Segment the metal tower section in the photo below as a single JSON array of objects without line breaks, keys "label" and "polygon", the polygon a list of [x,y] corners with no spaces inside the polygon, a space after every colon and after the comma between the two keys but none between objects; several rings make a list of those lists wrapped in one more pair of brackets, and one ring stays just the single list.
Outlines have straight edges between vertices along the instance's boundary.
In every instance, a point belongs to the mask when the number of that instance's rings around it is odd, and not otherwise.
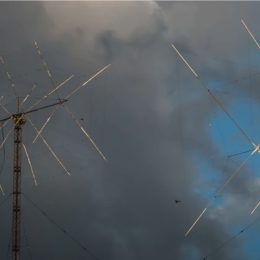
[{"label": "metal tower section", "polygon": [[[41,133],[57,110],[57,106],[64,107],[66,111],[85,136],[105,162],[107,159],[96,144],[93,139],[83,127],[72,111],[65,104],[73,95],[97,77],[104,71],[109,68],[111,64],[106,65],[87,80],[72,90],[64,99],[60,97],[57,91],[75,76],[72,75],[56,86],[49,70],[36,41],[35,44],[36,49],[41,59],[48,76],[52,82],[53,87],[51,91],[41,97],[28,108],[23,108],[24,104],[30,96],[32,91],[35,87],[35,84],[30,92],[25,96],[21,103],[19,101],[19,97],[16,90],[15,85],[10,74],[7,70],[4,70],[13,90],[14,95],[17,99],[17,112],[15,113],[10,112],[1,101],[4,97],[0,97],[0,106],[8,116],[0,119],[0,129],[4,128],[11,120],[14,125],[9,131],[0,146],[0,150],[3,148],[5,143],[12,131],[14,131],[14,151],[13,174],[13,189],[12,196],[13,200],[12,209],[12,238],[11,242],[12,260],[21,260],[21,198],[22,194],[21,189],[22,180],[21,179],[22,149],[24,149],[27,160],[31,170],[35,185],[37,185],[34,172],[31,163],[25,144],[22,141],[22,128],[27,121],[36,134],[35,140],[33,142],[39,137],[57,162],[68,175],[70,175],[70,173],[56,154]],[[46,121],[39,131],[29,116],[34,113],[43,110],[52,108],[55,107]],[[45,105],[38,106],[48,99],[47,98],[55,93],[59,96],[57,102]],[[0,64],[5,65],[5,62],[2,56],[0,56]],[[81,246],[86,252],[87,248]],[[1,184],[0,185],[0,190],[3,192]],[[72,240],[76,241],[76,240],[69,236]]]},{"label": "metal tower section", "polygon": [[17,114],[13,116],[14,126],[14,148],[13,183],[13,203],[12,212],[13,210],[12,219],[12,260],[20,260],[20,248],[21,218],[21,160],[22,138],[22,125],[25,124],[25,121],[22,114]]}]

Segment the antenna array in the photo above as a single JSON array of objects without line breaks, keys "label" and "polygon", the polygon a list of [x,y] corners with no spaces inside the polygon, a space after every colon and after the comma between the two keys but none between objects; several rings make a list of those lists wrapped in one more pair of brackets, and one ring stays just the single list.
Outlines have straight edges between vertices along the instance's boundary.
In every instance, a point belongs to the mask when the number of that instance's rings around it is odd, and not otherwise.
[{"label": "antenna array", "polygon": [[[250,153],[248,157],[243,161],[241,163],[235,170],[231,175],[217,190],[211,200],[206,207],[205,207],[186,232],[184,237],[187,237],[194,228],[199,222],[208,209],[212,204],[215,199],[219,196],[230,182],[240,173],[242,169],[253,155],[260,152],[260,144],[256,144],[253,140],[227,110],[223,103],[216,97],[210,89],[205,81],[202,80],[202,79],[196,71],[190,64],[184,56],[179,51],[174,44],[171,44],[172,47],[181,60],[192,73],[202,86],[207,92],[210,97],[241,133],[247,140],[251,145],[252,148],[250,150],[231,155],[230,157],[236,156],[245,153]],[[241,19],[241,22],[244,27],[258,48],[260,49],[260,45],[247,25],[243,19]],[[249,224],[248,226],[239,233],[229,239],[220,246],[213,250],[215,254],[215,252],[223,247],[227,243],[232,240],[253,224]],[[260,205],[260,200],[256,205],[251,212],[251,216]],[[206,259],[208,256],[214,254],[212,252],[202,259]],[[255,223],[255,221],[251,223]]]},{"label": "antenna array", "polygon": [[[7,115],[5,118],[0,119],[1,124],[0,129],[4,129],[9,122],[13,123],[13,128],[11,128],[0,145],[0,150],[4,148],[5,143],[13,131],[14,133],[14,145],[13,178],[13,189],[12,196],[13,200],[12,213],[12,260],[21,260],[21,217],[22,207],[21,203],[22,189],[21,177],[22,171],[22,149],[24,150],[26,157],[32,176],[35,185],[37,185],[37,181],[27,148],[26,147],[22,140],[22,128],[28,121],[35,132],[35,137],[32,142],[35,143],[39,137],[57,162],[62,168],[66,174],[71,175],[62,161],[54,151],[43,135],[43,131],[59,107],[63,107],[70,116],[78,128],[82,131],[84,135],[104,161],[108,160],[89,134],[83,127],[77,118],[68,106],[67,104],[75,93],[99,76],[112,65],[110,64],[106,65],[87,80],[72,90],[65,98],[61,98],[58,92],[64,86],[75,76],[72,75],[59,84],[56,83],[40,49],[38,43],[34,40],[34,46],[39,56],[52,86],[52,90],[40,98],[32,105],[25,109],[24,106],[28,100],[29,100],[36,85],[34,84],[30,91],[22,100],[19,96],[18,91],[11,75],[5,68],[5,59],[0,55],[0,62],[4,70],[13,92],[14,97],[17,99],[17,112],[10,112],[3,104],[4,97],[0,97],[0,106]],[[37,113],[51,108],[54,108],[39,131],[30,117],[30,114]],[[57,94],[58,101],[54,103],[46,105],[40,105],[53,94]],[[4,189],[0,183],[0,189],[4,195]],[[70,238],[78,243],[74,238],[70,236]],[[90,254],[86,248],[84,250]]]}]

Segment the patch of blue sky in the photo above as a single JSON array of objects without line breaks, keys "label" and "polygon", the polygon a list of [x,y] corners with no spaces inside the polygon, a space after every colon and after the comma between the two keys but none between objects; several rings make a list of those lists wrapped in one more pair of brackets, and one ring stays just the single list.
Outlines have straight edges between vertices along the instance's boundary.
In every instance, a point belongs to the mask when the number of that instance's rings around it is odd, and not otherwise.
[{"label": "patch of blue sky", "polygon": [[192,187],[194,187],[194,192],[196,193],[202,198],[209,202],[214,201],[214,203],[222,203],[224,202],[220,199],[213,199],[214,197],[215,192],[220,185],[222,184],[223,180],[219,171],[211,166],[207,159],[202,156],[203,155],[196,154],[195,156],[194,154],[194,159],[197,163],[198,173],[199,174],[197,178],[196,179],[196,184]]},{"label": "patch of blue sky", "polygon": [[259,66],[260,62],[260,54],[259,50],[254,54],[255,56],[255,58],[257,62],[256,67]]},{"label": "patch of blue sky", "polygon": [[231,154],[241,152],[249,149],[253,147],[252,146],[244,137],[240,132],[230,120],[222,111],[218,111],[210,120],[209,127],[210,125],[210,132],[212,139],[214,143],[217,148],[222,154],[227,156]]},{"label": "patch of blue sky", "polygon": [[[212,139],[220,152],[224,155],[229,156],[227,155],[238,153],[252,149],[254,148],[249,142],[231,121],[222,111],[218,111],[211,119],[211,135]],[[259,119],[259,123],[257,119],[260,114],[260,105],[253,101],[248,99],[236,99],[228,108],[229,112],[232,116],[244,130],[247,134],[255,143],[257,145],[259,144],[260,134],[260,116]],[[256,153],[250,160],[247,164],[247,167],[252,168],[249,170],[254,170],[260,167],[260,154]],[[250,153],[249,153],[237,156],[238,161],[241,161],[247,157]],[[260,176],[260,171],[255,171],[257,176]]]},{"label": "patch of blue sky", "polygon": [[[242,134],[239,134],[239,131],[223,112],[220,110],[215,113],[210,120],[211,122],[211,126],[210,131],[212,139],[219,150],[224,155],[246,151],[252,147],[246,138],[244,138]],[[259,144],[260,138],[260,105],[252,99],[246,97],[234,100],[227,108],[229,112],[232,116],[253,140],[257,144]],[[239,237],[243,242],[242,245],[249,260],[260,260],[259,238],[259,224],[257,228],[252,227],[247,232],[243,232]],[[246,167],[251,171],[254,176],[260,176],[260,172],[256,169],[260,169],[260,154],[256,153],[246,165]],[[229,231],[230,235],[238,233],[241,229],[241,226],[233,226]],[[238,162],[243,160],[250,154],[244,154],[237,157]],[[260,59],[260,54],[258,58]]]},{"label": "patch of blue sky", "polygon": [[210,90],[215,91],[220,91],[225,92],[224,83],[224,82],[217,80],[210,80],[209,84],[208,82]]},{"label": "patch of blue sky", "polygon": [[182,259],[185,259],[196,260],[201,258],[201,255],[199,249],[194,246],[189,245],[185,245],[184,247],[183,245],[182,252]]},{"label": "patch of blue sky", "polygon": [[256,47],[255,50],[251,49],[250,53],[250,59],[247,54],[246,56],[245,54],[244,59],[240,59],[240,61],[238,65],[237,64],[237,69],[241,71],[239,72],[250,71],[255,71],[260,69],[259,65],[260,63],[260,54],[258,49]]},{"label": "patch of blue sky", "polygon": [[244,231],[241,235],[241,239],[243,240],[243,244],[244,250],[246,253],[248,257],[248,259],[253,260],[259,260],[260,258],[259,238],[259,224],[258,226],[256,225],[257,226],[252,226],[250,229],[245,232]]},{"label": "patch of blue sky", "polygon": [[[228,89],[226,82],[218,80],[212,80],[208,82],[209,87],[219,99],[223,98],[230,102],[226,108],[232,116],[253,141],[258,145],[260,142],[260,104],[254,100],[248,91],[244,92],[238,87],[241,83],[246,85],[250,84],[253,85],[255,81],[247,82],[247,77],[245,77],[242,82],[229,83]],[[253,148],[249,141],[245,138],[241,132],[220,108],[216,104],[216,108],[209,120],[209,132],[214,143],[220,153],[224,156],[241,152],[246,151]],[[204,157],[197,154],[194,156],[198,169],[199,175],[194,190],[200,196],[208,201],[212,200],[216,185],[221,185],[222,181],[220,172],[212,167],[211,163]],[[247,231],[242,233],[236,238],[243,241],[242,245],[249,260],[260,260],[259,236],[260,220],[258,226],[254,225]],[[237,68],[244,76],[250,72],[254,73],[260,71],[260,51],[250,50],[252,54],[249,61],[248,56],[241,60]],[[245,166],[256,176],[260,177],[260,171],[256,170],[260,168],[260,154],[256,153]],[[231,227],[227,230],[231,236],[241,231],[241,226],[236,225]],[[251,153],[247,153],[235,157],[235,165],[241,163]],[[224,204],[226,198],[220,197],[215,204],[219,205]]]},{"label": "patch of blue sky", "polygon": [[[250,155],[250,152],[236,156],[229,160],[227,155],[235,154],[252,149],[254,148],[221,109],[216,109],[209,121],[210,133],[212,139],[219,152],[223,155],[223,158],[227,158],[226,163],[231,163],[234,169],[244,160]],[[208,159],[197,153],[194,156],[198,169],[199,174],[195,185],[194,186],[194,192],[209,202],[212,201],[214,193],[223,183],[223,174],[220,173],[221,169],[217,169],[213,167]],[[260,136],[259,123],[255,120],[260,113],[260,105],[247,98],[237,99],[226,108],[239,124],[257,144]],[[260,171],[256,170],[260,168],[260,154],[256,153],[246,164],[247,169],[252,172],[252,176],[256,176],[260,177]],[[216,206],[220,206],[225,202],[221,197],[213,201]],[[216,85],[217,87],[218,82],[213,82],[212,86]],[[223,162],[224,166],[225,162]],[[260,115],[259,119],[260,122]]]},{"label": "patch of blue sky", "polygon": [[[229,232],[230,236],[235,236],[233,235],[239,234],[236,239],[242,241],[241,245],[242,245],[244,250],[243,250],[246,254],[247,255],[247,259],[254,260],[259,260],[260,258],[259,238],[259,233],[260,223],[258,220],[258,226],[256,221],[256,224],[245,230],[244,230],[245,226],[241,227],[241,225],[232,226],[232,228],[229,228]],[[243,229],[244,231],[245,232],[240,233]]]}]

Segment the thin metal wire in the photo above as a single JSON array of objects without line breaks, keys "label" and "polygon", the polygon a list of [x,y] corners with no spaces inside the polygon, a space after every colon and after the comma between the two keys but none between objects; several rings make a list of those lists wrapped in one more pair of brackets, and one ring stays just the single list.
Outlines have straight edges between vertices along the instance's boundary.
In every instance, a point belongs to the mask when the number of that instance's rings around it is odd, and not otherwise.
[{"label": "thin metal wire", "polygon": [[[252,145],[254,148],[255,144],[252,139],[245,131],[237,122],[231,115],[224,106],[217,98],[209,89],[207,86],[208,85],[204,85],[207,89],[208,93],[212,98],[215,102],[222,110],[233,123],[240,131],[244,136]],[[206,84],[201,80],[199,81],[203,84]]]},{"label": "thin metal wire", "polygon": [[[249,159],[257,152],[259,152],[259,146],[256,145],[251,138],[230,114],[225,107],[212,92],[208,87],[208,85],[200,78],[198,74],[191,66],[178,50],[172,43],[171,45],[172,47],[181,59],[189,69],[195,77],[207,91],[209,95],[213,100],[221,109],[233,123],[237,128],[250,143],[253,147],[254,148],[250,155],[248,156],[246,160],[241,163],[241,164],[236,170],[223,185],[219,188],[215,194],[214,199],[216,198],[218,192],[219,193],[223,191],[223,190],[226,186],[240,171],[244,166]],[[185,236],[187,236],[191,231],[205,212],[206,212],[207,208],[208,207],[206,207],[192,225],[186,233]]]},{"label": "thin metal wire", "polygon": [[87,246],[83,244],[77,239],[72,235],[64,228],[55,221],[48,215],[46,211],[42,210],[39,206],[23,193],[23,197],[36,209],[40,212],[42,216],[43,216],[53,225],[57,228],[66,236],[81,248],[83,251],[94,259],[97,260],[99,260],[99,258],[92,253],[87,247]]},{"label": "thin metal wire", "polygon": [[207,84],[203,81],[197,73],[191,66],[187,61],[181,54],[176,47],[172,44],[172,46],[175,51],[192,73],[198,80],[201,84],[207,91],[209,95],[214,101],[228,117],[239,130],[250,143],[254,146],[255,146],[255,144],[249,136],[236,121],[227,110],[224,106],[212,92],[209,88]]},{"label": "thin metal wire", "polygon": [[227,185],[241,170],[245,165],[249,159],[253,156],[254,153],[258,151],[259,150],[255,149],[239,166],[228,179],[227,181],[216,190],[212,198],[207,205],[203,210],[201,214],[197,217],[188,230],[185,234],[185,236],[189,236],[188,235],[196,225],[198,222],[206,212],[208,208],[212,205],[218,196],[222,193],[224,189]]},{"label": "thin metal wire", "polygon": [[220,194],[224,189],[232,180],[233,179],[240,173],[242,169],[251,157],[257,152],[259,151],[256,149],[252,151],[250,154],[239,166],[233,173],[226,181],[222,186],[218,188],[218,189],[215,193],[216,196]]},{"label": "thin metal wire", "polygon": [[83,87],[88,84],[88,83],[94,79],[104,71],[110,67],[112,65],[110,64],[107,65],[101,69],[90,78],[82,84],[75,89],[69,94],[67,95],[65,99],[68,99]]},{"label": "thin metal wire", "polygon": [[254,151],[254,149],[251,149],[241,152],[227,155],[227,158],[231,158],[237,156],[247,153]]},{"label": "thin metal wire", "polygon": [[243,227],[240,231],[229,238],[223,242],[209,253],[210,254],[208,254],[202,259],[205,260],[209,258],[209,257],[213,255],[219,251],[229,243],[234,240],[239,236],[245,232],[247,230],[257,223],[260,220],[260,216],[248,224]]}]

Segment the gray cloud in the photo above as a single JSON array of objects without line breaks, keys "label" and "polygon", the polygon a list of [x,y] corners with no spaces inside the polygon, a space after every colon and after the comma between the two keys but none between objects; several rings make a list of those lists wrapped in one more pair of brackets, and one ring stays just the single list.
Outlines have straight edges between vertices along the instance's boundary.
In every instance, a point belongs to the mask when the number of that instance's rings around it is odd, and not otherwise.
[{"label": "gray cloud", "polygon": [[[40,61],[32,47],[32,40],[37,39],[57,81],[60,82],[73,73],[76,77],[61,94],[67,92],[103,66],[112,62],[111,68],[91,83],[69,102],[75,114],[84,119],[83,123],[110,160],[105,164],[61,108],[44,134],[72,173],[71,177],[63,176],[63,172],[40,142],[34,146],[29,144],[34,133],[26,126],[24,133],[40,183],[39,187],[34,188],[29,175],[29,169],[24,161],[24,191],[75,237],[84,243],[101,259],[200,259],[229,237],[230,227],[235,216],[238,224],[244,223],[249,219],[246,215],[250,207],[232,211],[216,209],[207,215],[188,238],[184,238],[184,233],[208,202],[193,191],[197,187],[200,171],[199,162],[194,159],[196,154],[201,155],[219,174],[231,174],[235,166],[228,166],[227,172],[223,173],[224,156],[210,136],[208,125],[213,115],[219,109],[209,98],[204,90],[180,61],[169,45],[173,41],[207,81],[217,80],[226,81],[248,73],[248,66],[241,71],[239,62],[247,57],[247,47],[251,44],[240,23],[240,18],[244,17],[253,25],[257,24],[257,3],[214,3],[96,2],[62,3],[45,2],[41,3],[1,3],[1,31],[3,39],[0,47],[22,95],[29,90],[32,81],[38,84],[35,96],[45,93],[50,84],[41,67]],[[24,200],[24,221],[33,257],[39,259],[91,259]],[[256,199],[251,192],[252,183],[245,177],[232,185],[226,195],[226,206],[240,207],[239,200]],[[243,241],[235,241],[215,255],[211,259],[248,259],[242,248]],[[3,182],[10,191],[11,154],[12,149],[7,149],[8,154]],[[10,232],[6,225],[0,225],[5,236],[0,238],[0,246],[3,257],[8,243],[6,238]],[[49,113],[45,112],[34,119],[37,125],[41,124]],[[2,74],[3,92],[11,95],[8,84]],[[3,216],[3,223],[8,223],[10,212]],[[224,101],[227,106],[234,100],[227,96]],[[174,199],[182,199],[182,204],[174,204]],[[24,258],[28,258],[28,250],[23,249]],[[241,84],[240,88],[245,94],[247,89]],[[13,102],[8,107],[15,107]]]}]

